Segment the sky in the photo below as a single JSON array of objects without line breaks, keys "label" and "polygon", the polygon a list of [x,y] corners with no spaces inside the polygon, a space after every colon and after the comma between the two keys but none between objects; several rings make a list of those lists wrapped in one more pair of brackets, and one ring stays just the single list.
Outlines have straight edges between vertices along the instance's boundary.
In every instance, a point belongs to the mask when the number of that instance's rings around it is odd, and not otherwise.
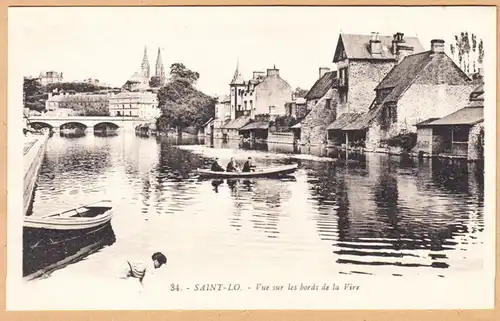
[{"label": "sky", "polygon": [[426,50],[430,48],[430,41],[437,38],[445,40],[447,51],[455,35],[462,31],[474,33],[485,41],[485,56],[495,54],[495,40],[496,21],[495,7],[284,7],[60,7],[31,8],[9,8],[8,15],[9,70],[13,69],[24,76],[37,75],[42,71],[52,70],[62,72],[67,81],[95,78],[115,86],[121,86],[134,72],[139,71],[145,45],[148,50],[150,66],[153,73],[158,47],[162,48],[162,58],[167,72],[172,63],[181,62],[201,75],[196,87],[210,95],[228,94],[230,82],[238,60],[244,78],[251,78],[253,71],[263,71],[276,65],[282,77],[294,88],[298,87],[309,89],[317,79],[319,67],[333,67],[332,59],[340,32],[366,34],[374,32],[390,36],[397,32],[402,32],[409,37],[417,35]]}]

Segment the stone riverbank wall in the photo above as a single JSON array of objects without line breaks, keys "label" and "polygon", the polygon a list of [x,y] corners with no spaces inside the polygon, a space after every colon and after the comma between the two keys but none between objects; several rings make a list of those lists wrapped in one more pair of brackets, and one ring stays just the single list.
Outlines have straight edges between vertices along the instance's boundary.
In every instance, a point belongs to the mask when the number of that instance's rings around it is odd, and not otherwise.
[{"label": "stone riverbank wall", "polygon": [[48,132],[41,135],[33,135],[26,138],[23,158],[24,170],[24,179],[23,183],[24,191],[23,195],[24,215],[26,215],[32,200],[34,188],[41,166],[45,152],[47,143],[49,136]]}]

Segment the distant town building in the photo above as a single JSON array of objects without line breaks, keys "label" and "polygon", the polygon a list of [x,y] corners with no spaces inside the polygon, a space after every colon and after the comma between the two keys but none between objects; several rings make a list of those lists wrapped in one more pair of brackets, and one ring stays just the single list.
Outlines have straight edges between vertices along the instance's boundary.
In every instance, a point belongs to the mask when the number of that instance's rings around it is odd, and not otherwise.
[{"label": "distant town building", "polygon": [[49,93],[49,97],[46,101],[46,111],[53,111],[61,109],[65,109],[85,111],[95,111],[97,110],[105,112],[107,114],[109,103],[109,96],[105,94],[76,94],[60,93],[56,95]]},{"label": "distant town building", "polygon": [[[229,103],[225,100],[222,105],[217,105],[218,110],[224,108],[224,122],[220,122],[221,112],[216,112],[216,118],[214,122],[214,134],[231,139],[239,139],[239,129],[243,127],[253,120],[259,115],[265,115],[273,117],[286,115],[285,103],[292,99],[292,88],[285,80],[280,77],[279,70],[275,67],[266,70],[268,72],[254,71],[252,79],[245,81],[237,65],[233,78],[229,85],[230,88]],[[227,107],[229,107],[229,117],[227,117]]]},{"label": "distant town building", "polygon": [[156,94],[149,92],[122,92],[115,95],[111,95],[109,98],[109,111],[111,116],[119,116],[138,117],[142,119],[149,120],[155,119],[161,115],[160,109],[158,106],[158,100]]},{"label": "distant town building", "polygon": [[49,84],[59,83],[63,82],[63,74],[62,72],[50,71],[44,71],[46,72],[41,72],[39,75],[40,83],[43,87]]}]

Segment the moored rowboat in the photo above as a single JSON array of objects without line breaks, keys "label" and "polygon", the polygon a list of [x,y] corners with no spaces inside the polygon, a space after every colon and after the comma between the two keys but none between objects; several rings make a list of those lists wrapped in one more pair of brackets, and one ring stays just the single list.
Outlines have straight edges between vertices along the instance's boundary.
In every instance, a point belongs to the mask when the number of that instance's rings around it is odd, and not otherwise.
[{"label": "moored rowboat", "polygon": [[63,266],[98,249],[103,246],[113,244],[115,240],[115,236],[111,226],[111,219],[113,214],[111,201],[101,201],[95,203],[74,208],[63,212],[42,216],[28,216],[24,217],[23,236],[23,275],[39,275]]},{"label": "moored rowboat", "polygon": [[210,170],[204,169],[199,169],[197,170],[200,176],[208,177],[227,178],[241,178],[264,177],[271,177],[284,175],[288,175],[294,173],[298,167],[297,163],[292,165],[278,166],[269,168],[259,169],[253,172],[215,172]]},{"label": "moored rowboat", "polygon": [[35,228],[53,230],[77,230],[98,227],[110,221],[112,217],[112,206],[110,201],[99,201],[101,202],[94,203],[58,213],[38,217],[34,216],[26,216],[24,219],[24,228]]}]

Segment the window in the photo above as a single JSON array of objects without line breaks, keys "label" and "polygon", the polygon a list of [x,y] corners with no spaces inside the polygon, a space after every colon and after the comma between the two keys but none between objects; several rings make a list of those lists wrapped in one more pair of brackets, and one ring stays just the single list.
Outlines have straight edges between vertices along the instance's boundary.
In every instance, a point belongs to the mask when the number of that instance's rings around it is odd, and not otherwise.
[{"label": "window", "polygon": [[[326,101],[325,105],[326,109],[331,109],[331,103],[332,99],[326,99]],[[290,105],[290,109],[291,111],[291,107]]]},{"label": "window", "polygon": [[247,101],[245,101],[244,104],[244,109],[247,110]]},{"label": "window", "polygon": [[241,105],[238,105],[238,110],[241,111]]},{"label": "window", "polygon": [[347,103],[348,95],[347,96],[347,91],[342,90],[342,91],[339,92],[340,99],[340,103]]},{"label": "window", "polygon": [[130,112],[129,110],[129,116],[133,115],[132,114],[131,110]]},{"label": "window", "polygon": [[389,105],[385,107],[385,120],[386,124],[392,124],[397,122],[397,105],[393,104],[394,105]]},{"label": "window", "polygon": [[250,109],[254,109],[253,106],[253,102],[254,101],[250,100]]},{"label": "window", "polygon": [[469,128],[466,126],[453,126],[452,129],[452,141],[455,142],[464,143],[468,142],[469,136]]}]

